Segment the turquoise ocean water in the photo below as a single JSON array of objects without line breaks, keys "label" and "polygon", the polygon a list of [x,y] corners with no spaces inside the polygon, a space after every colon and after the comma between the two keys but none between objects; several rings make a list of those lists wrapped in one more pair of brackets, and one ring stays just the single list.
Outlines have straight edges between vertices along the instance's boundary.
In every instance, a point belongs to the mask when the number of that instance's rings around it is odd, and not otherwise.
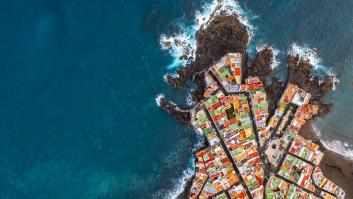
[{"label": "turquoise ocean water", "polygon": [[[187,27],[192,25],[195,11],[211,1],[161,0],[113,0],[99,1],[57,0],[52,1],[38,0],[22,0],[6,1],[0,0],[0,142],[0,199],[59,199],[163,198],[175,190],[186,170],[192,168],[192,150],[199,140],[192,132],[179,124],[156,106],[155,97],[160,93],[184,105],[190,89],[174,90],[164,82],[163,75],[174,70],[167,67],[174,61],[168,52],[161,50],[159,39],[161,34],[171,35],[180,32],[179,26]],[[350,147],[352,134],[353,91],[352,85],[353,69],[353,15],[353,3],[347,0],[337,2],[327,1],[277,1],[268,0],[264,1],[241,1],[239,4],[253,28],[252,48],[257,43],[267,43],[280,51],[279,58],[284,58],[292,42],[316,50],[322,66],[333,68],[342,84],[326,98],[336,102],[335,112],[316,122],[324,137],[343,140],[347,143],[330,142],[339,147]],[[283,59],[278,71],[286,71]]]}]

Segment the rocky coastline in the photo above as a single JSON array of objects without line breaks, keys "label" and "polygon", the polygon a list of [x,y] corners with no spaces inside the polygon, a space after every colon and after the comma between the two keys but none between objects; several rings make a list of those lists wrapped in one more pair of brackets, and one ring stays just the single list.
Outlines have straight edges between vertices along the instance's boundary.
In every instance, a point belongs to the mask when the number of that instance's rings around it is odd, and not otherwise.
[{"label": "rocky coastline", "polygon": [[[249,36],[245,26],[239,22],[236,15],[230,16],[216,16],[209,24],[206,28],[202,28],[196,32],[197,43],[196,56],[194,61],[190,62],[187,66],[180,68],[176,71],[177,76],[167,75],[166,79],[170,85],[176,88],[180,88],[184,86],[187,81],[195,82],[196,88],[193,94],[193,99],[196,103],[202,100],[206,84],[204,78],[204,70],[214,63],[227,53],[232,52],[238,52],[244,54],[244,67],[245,69],[244,76],[258,76],[264,84],[269,103],[269,114],[273,113],[276,107],[276,104],[283,92],[287,83],[292,83],[296,84],[301,88],[312,94],[312,98],[311,103],[315,103],[319,105],[319,117],[323,116],[330,112],[333,108],[333,103],[324,103],[322,100],[323,96],[333,88],[334,84],[332,77],[326,76],[321,83],[318,76],[313,75],[313,66],[306,60],[302,59],[297,55],[293,55],[289,54],[287,58],[288,66],[288,74],[286,82],[282,82],[278,78],[270,76],[274,69],[270,67],[273,60],[273,53],[271,49],[266,47],[255,55],[257,56],[253,59],[247,56],[246,50],[249,40]],[[184,125],[190,126],[191,115],[189,111],[181,109],[180,107],[164,98],[160,98],[160,105],[163,109]],[[336,154],[334,155],[326,150],[322,168],[325,173],[328,177],[335,177],[339,176],[343,169],[334,169],[332,161],[339,161],[345,159]],[[352,180],[353,174],[353,167],[350,176],[343,178],[338,182],[344,189],[353,182],[348,180]],[[185,186],[185,190],[178,198],[185,198],[191,186],[192,177]],[[313,136],[312,131],[306,126],[303,131],[305,136]],[[347,192],[347,196],[352,196],[353,194],[349,189],[345,189]],[[353,162],[348,164],[349,160],[345,160],[347,164],[353,166]],[[317,137],[315,142],[320,142]],[[323,144],[320,148],[324,151]]]},{"label": "rocky coastline", "polygon": [[323,116],[332,111],[334,103],[326,103],[322,102],[322,98],[334,87],[333,77],[328,75],[325,76],[323,81],[321,83],[318,76],[314,76],[312,72],[313,72],[313,67],[308,60],[303,60],[297,55],[288,55],[287,59],[288,61],[288,82],[293,83],[297,85],[313,95],[311,99],[312,103],[315,103],[319,105],[319,112],[318,116]]},{"label": "rocky coastline", "polygon": [[[190,190],[192,186],[192,183],[195,177],[195,175],[192,176],[188,179],[187,179],[185,184],[183,188],[184,189],[182,193],[181,193],[175,198],[178,199],[187,199],[190,193]],[[195,151],[197,152],[206,148],[209,147],[209,143],[208,143],[207,139],[204,139],[204,143],[203,141],[202,147],[201,147]],[[196,162],[196,157],[195,160]]]},{"label": "rocky coastline", "polygon": [[[270,67],[273,60],[273,53],[271,49],[266,47],[256,54],[255,60],[247,57],[246,49],[249,39],[247,32],[246,27],[239,22],[236,15],[231,16],[216,16],[205,29],[201,29],[196,33],[197,43],[196,56],[195,60],[184,67],[177,69],[177,75],[167,75],[166,78],[169,84],[176,88],[180,88],[184,86],[186,82],[190,80],[196,85],[196,89],[192,92],[193,99],[196,103],[202,100],[206,84],[204,80],[204,70],[218,60],[225,54],[231,52],[237,52],[245,54],[244,59],[244,65],[246,69],[244,73],[245,76],[258,76],[265,85],[265,89],[269,100],[269,112],[272,114],[276,107],[276,104],[282,93],[287,83],[292,83],[296,84],[301,88],[312,94],[312,103],[319,104],[319,112],[318,116],[322,116],[333,110],[333,103],[326,103],[322,102],[322,97],[333,88],[333,77],[327,75],[321,83],[319,77],[313,74],[313,67],[308,60],[302,59],[297,55],[293,55],[289,54],[287,58],[288,68],[288,77],[286,82],[282,82],[278,78],[269,76],[275,70]],[[175,104],[164,98],[161,102],[161,107],[176,118],[180,122],[187,124],[187,119],[191,117],[186,115],[187,110],[182,110]]]},{"label": "rocky coastline", "polygon": [[[176,88],[179,88],[185,85],[188,80],[195,80],[199,79],[195,76],[218,60],[227,53],[232,52],[237,52],[244,53],[246,50],[247,44],[249,40],[249,36],[246,29],[244,25],[240,23],[236,15],[229,16],[218,16],[213,19],[209,24],[207,28],[198,30],[196,34],[197,46],[195,60],[183,67],[177,69],[176,74],[178,75],[167,75],[166,79],[169,84]],[[183,56],[179,58],[183,60]]]},{"label": "rocky coastline", "polygon": [[189,110],[185,110],[180,108],[179,106],[172,102],[167,100],[164,96],[161,96],[158,100],[159,106],[165,111],[171,115],[179,122],[187,126],[190,126],[191,114]]}]

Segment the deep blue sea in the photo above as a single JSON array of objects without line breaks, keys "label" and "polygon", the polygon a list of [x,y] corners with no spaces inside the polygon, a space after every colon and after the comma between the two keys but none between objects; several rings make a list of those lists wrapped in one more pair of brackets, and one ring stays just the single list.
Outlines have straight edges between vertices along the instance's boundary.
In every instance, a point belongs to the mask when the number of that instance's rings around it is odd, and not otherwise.
[{"label": "deep blue sea", "polygon": [[[155,97],[162,93],[170,99],[183,104],[190,91],[186,89],[174,90],[163,81],[163,74],[175,72],[167,67],[174,60],[167,52],[160,49],[159,39],[161,34],[171,35],[179,30],[180,23],[188,25],[192,24],[195,11],[210,0],[195,1],[185,0],[113,0],[98,1],[60,0],[0,0],[0,198],[9,199],[130,199],[162,198],[175,189],[185,170],[192,167],[192,150],[198,140],[192,131],[177,123],[156,105]],[[252,43],[266,43],[280,50],[280,58],[285,58],[287,49],[293,42],[315,48],[323,66],[333,68],[342,84],[326,98],[336,102],[335,111],[326,117],[316,120],[323,136],[346,141],[344,146],[331,142],[338,147],[350,147],[353,130],[353,86],[353,2],[349,0],[334,1],[324,0],[299,1],[278,0],[240,1],[245,16],[255,28]],[[278,70],[285,70],[285,59]]]}]

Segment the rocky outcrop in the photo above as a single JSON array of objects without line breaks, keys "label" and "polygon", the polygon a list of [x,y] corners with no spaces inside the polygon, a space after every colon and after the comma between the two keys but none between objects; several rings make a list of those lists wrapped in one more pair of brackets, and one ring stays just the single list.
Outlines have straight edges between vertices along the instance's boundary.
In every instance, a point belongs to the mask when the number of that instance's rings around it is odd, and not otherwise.
[{"label": "rocky outcrop", "polygon": [[212,20],[206,29],[201,29],[196,33],[197,43],[197,49],[196,53],[195,66],[194,66],[197,70],[201,70],[208,67],[212,64],[217,61],[226,54],[229,53],[239,52],[240,53],[245,54],[247,45],[249,40],[249,37],[245,26],[238,21],[237,16],[219,16]]},{"label": "rocky outcrop", "polygon": [[159,106],[163,108],[166,112],[173,116],[177,121],[183,123],[183,124],[188,126],[190,125],[191,115],[190,111],[188,110],[184,110],[179,107],[174,103],[170,101],[169,101],[164,97],[160,97],[158,100],[158,102]]},{"label": "rocky outcrop", "polygon": [[323,116],[332,111],[334,107],[334,103],[325,103],[319,102],[319,111],[317,116]]},{"label": "rocky outcrop", "polygon": [[[192,94],[194,101],[199,102],[203,97],[206,84],[204,79],[205,75],[203,71],[226,54],[232,52],[238,52],[246,54],[246,48],[249,40],[249,36],[245,26],[239,22],[236,15],[230,16],[217,16],[208,24],[207,28],[198,30],[196,34],[197,44],[196,55],[195,60],[184,67],[178,68],[175,76],[167,75],[166,78],[167,82],[175,88],[182,88],[188,80],[192,80],[195,84],[196,88]],[[190,115],[186,115],[186,113],[177,108],[177,106],[163,98],[160,104],[162,108],[172,115],[179,121],[183,123],[188,124],[190,120]]]},{"label": "rocky outcrop", "polygon": [[195,175],[194,175],[188,179],[187,180],[183,188],[184,189],[183,192],[182,192],[175,198],[178,199],[188,199],[190,195],[190,193],[194,179],[195,179]]},{"label": "rocky outcrop", "polygon": [[328,75],[324,78],[323,82],[320,82],[319,76],[313,75],[313,67],[308,60],[302,59],[298,56],[288,55],[287,59],[288,61],[288,83],[293,83],[297,85],[301,88],[308,92],[312,95],[311,101],[319,104],[319,112],[318,116],[322,116],[330,112],[333,108],[333,103],[326,104],[321,101],[323,96],[329,91],[333,89],[333,77]]},{"label": "rocky outcrop", "polygon": [[265,88],[267,96],[267,100],[269,105],[268,112],[269,110],[270,115],[274,113],[275,109],[276,109],[278,100],[280,99],[283,92],[284,92],[285,86],[284,82],[281,81],[277,78],[272,76],[271,81],[267,81],[267,83],[265,83]]},{"label": "rocky outcrop", "polygon": [[266,77],[273,72],[273,68],[272,70],[271,65],[273,61],[273,53],[271,49],[269,48],[264,48],[264,49],[257,53],[256,56],[254,63],[253,70],[252,68],[251,73],[249,70],[249,75],[253,76],[257,76],[261,78],[261,80],[265,80],[264,78]]},{"label": "rocky outcrop", "polygon": [[207,28],[198,30],[196,34],[197,44],[196,54],[195,61],[191,62],[187,66],[177,69],[176,73],[179,74],[175,77],[168,75],[166,77],[169,84],[177,88],[181,87],[185,84],[187,80],[191,80],[195,74],[207,68],[227,53],[232,52],[236,52],[245,53],[249,37],[245,26],[238,21],[236,14],[231,16],[217,16],[208,24]]},{"label": "rocky outcrop", "polygon": [[203,95],[205,91],[206,86],[205,77],[205,72],[199,72],[201,73],[196,73],[193,77],[192,81],[195,83],[196,87],[192,94],[193,101],[199,102],[204,97]]},{"label": "rocky outcrop", "polygon": [[271,114],[275,111],[277,102],[284,90],[284,83],[279,80],[279,79],[275,77],[269,78],[269,76],[273,71],[274,70],[271,66],[271,65],[273,61],[273,51],[269,48],[265,47],[265,48],[256,54],[256,57],[254,61],[248,62],[251,63],[251,64],[247,72],[248,76],[256,76],[260,78],[264,85],[265,90],[267,95],[267,99],[269,104],[269,113]]},{"label": "rocky outcrop", "polygon": [[[265,48],[256,54],[255,60],[247,57],[246,49],[249,39],[245,26],[238,21],[237,16],[216,16],[205,29],[201,29],[196,33],[197,45],[195,61],[191,62],[186,66],[178,69],[175,76],[167,75],[167,80],[169,84],[177,88],[182,87],[189,79],[195,84],[196,88],[192,95],[194,101],[198,102],[203,99],[206,84],[205,81],[205,74],[204,69],[208,68],[226,54],[230,52],[238,52],[244,54],[244,63],[245,77],[250,76],[258,76],[263,83],[266,91],[270,116],[274,113],[278,101],[281,97],[287,83],[292,83],[312,94],[311,103],[319,104],[319,111],[318,116],[322,116],[333,110],[333,103],[326,104],[322,102],[322,97],[333,88],[333,78],[327,75],[321,83],[319,77],[313,74],[313,67],[308,60],[303,59],[298,56],[288,55],[287,59],[288,63],[288,73],[286,82],[282,82],[278,78],[270,76],[274,69],[270,67],[273,61],[273,51],[269,48]],[[180,122],[186,125],[190,126],[191,115],[189,111],[181,109],[180,107],[164,98],[160,98],[159,104],[163,109],[174,117]],[[185,190],[178,198],[188,197],[192,181],[192,177],[187,183]],[[181,59],[189,60],[189,57],[181,57]]]},{"label": "rocky outcrop", "polygon": [[288,82],[296,84],[301,88],[312,94],[312,100],[320,100],[326,93],[332,89],[333,85],[333,80],[331,76],[327,76],[325,77],[323,82],[321,84],[318,76],[313,75],[313,67],[309,62],[309,61],[304,59],[300,59],[299,56],[295,56],[289,55],[288,58]]}]

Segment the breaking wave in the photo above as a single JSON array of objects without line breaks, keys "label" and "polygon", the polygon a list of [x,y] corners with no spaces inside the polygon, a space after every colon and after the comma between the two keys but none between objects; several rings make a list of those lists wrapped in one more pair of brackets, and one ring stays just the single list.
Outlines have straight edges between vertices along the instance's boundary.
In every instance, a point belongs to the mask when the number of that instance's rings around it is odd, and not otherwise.
[{"label": "breaking wave", "polygon": [[204,144],[206,140],[206,137],[205,136],[200,134],[196,132],[195,133],[197,139],[197,143],[193,146],[193,152],[195,152],[201,148],[204,147]]},{"label": "breaking wave", "polygon": [[333,86],[332,90],[335,90],[340,81],[337,77],[335,72],[329,67],[324,66],[323,63],[322,59],[318,56],[316,48],[311,48],[307,45],[305,44],[302,46],[298,45],[297,43],[293,43],[290,47],[288,53],[289,55],[293,55],[294,56],[299,55],[299,58],[304,60],[308,60],[309,62],[313,67],[314,72],[322,79],[325,75],[328,75],[332,77],[333,81]]},{"label": "breaking wave", "polygon": [[160,43],[162,50],[168,51],[168,52],[173,58],[173,62],[166,67],[171,70],[182,66],[195,59],[196,47],[196,40],[195,35],[197,31],[201,28],[206,28],[211,20],[216,16],[223,14],[230,15],[234,14],[238,15],[239,21],[246,27],[251,38],[254,31],[254,27],[250,23],[248,19],[244,10],[240,6],[238,2],[234,0],[212,0],[211,2],[206,4],[198,11],[196,11],[195,16],[194,22],[192,26],[188,27],[182,24],[179,24],[180,32],[170,36],[163,34],[160,38]]},{"label": "breaking wave", "polygon": [[155,99],[157,106],[161,107],[160,106],[160,101],[163,97],[164,99],[164,95],[160,94],[158,95],[157,95]]},{"label": "breaking wave", "polygon": [[184,191],[188,181],[193,177],[195,168],[193,161],[194,159],[192,158],[188,167],[185,171],[184,169],[182,176],[176,179],[175,183],[175,187],[170,190],[161,190],[158,192],[152,195],[152,198],[155,199],[161,199],[159,198],[168,199],[175,199]]},{"label": "breaking wave", "polygon": [[[189,161],[188,167],[184,170],[181,176],[175,180],[174,185],[174,186],[176,186],[169,190],[161,190],[153,195],[152,198],[157,199],[163,198],[164,199],[176,199],[180,194],[184,192],[189,181],[194,177],[195,169],[195,165],[194,161],[196,157],[192,156]],[[204,144],[206,138],[202,135],[199,134],[195,132],[196,137],[197,139],[197,143],[193,146],[192,151],[193,153],[205,145]]]},{"label": "breaking wave", "polygon": [[274,70],[281,64],[281,61],[279,59],[280,50],[279,50],[276,48],[270,45],[266,44],[260,44],[256,46],[256,52],[259,52],[265,49],[266,48],[268,48],[272,50],[273,54],[273,59],[271,65],[271,69]]},{"label": "breaking wave", "polygon": [[193,177],[194,171],[194,169],[193,168],[189,168],[184,171],[182,176],[179,179],[176,184],[178,185],[173,189],[174,190],[169,191],[165,197],[163,198],[168,199],[175,199],[185,190],[185,186],[186,186],[188,180],[189,180]]},{"label": "breaking wave", "polygon": [[[183,171],[182,175],[177,180],[175,184],[177,186],[172,189],[173,190],[168,191],[165,193],[163,198],[166,199],[176,199],[185,189],[188,181],[192,179],[190,178],[193,178],[195,172],[194,155],[190,160],[189,165],[187,169]],[[206,138],[202,135],[201,135],[196,132],[195,133],[197,138],[197,142],[193,147],[193,152],[197,151],[199,149],[204,146],[204,143]]]},{"label": "breaking wave", "polygon": [[197,102],[193,101],[192,96],[193,95],[189,94],[188,95],[186,98],[186,105],[191,106],[195,105],[196,103]]},{"label": "breaking wave", "polygon": [[289,54],[295,56],[295,55],[299,55],[299,58],[304,60],[308,60],[311,65],[313,65],[315,71],[329,72],[330,69],[322,65],[322,59],[318,56],[316,48],[312,48],[308,47],[308,45],[301,46],[296,43],[294,43],[290,46],[289,53]]},{"label": "breaking wave", "polygon": [[[254,35],[255,29],[248,20],[248,14],[242,9],[237,1],[233,0],[212,0],[211,2],[204,5],[200,10],[195,12],[195,17],[193,25],[188,27],[180,23],[179,24],[180,31],[172,35],[161,34],[160,41],[161,49],[168,52],[172,56],[173,60],[167,67],[167,69],[172,70],[184,66],[189,62],[194,60],[197,46],[195,34],[201,28],[206,28],[214,17],[223,13],[227,15],[237,14],[240,22],[246,26],[250,38],[249,42]],[[295,43],[293,43],[290,48],[288,54],[299,55],[301,59],[307,59],[314,67],[314,71],[318,73],[318,75],[329,75],[333,77],[334,83],[334,89],[339,81],[332,69],[324,66],[322,60],[318,55],[315,48],[309,48],[307,45],[301,46]],[[161,198],[162,194],[164,199],[175,199],[183,192],[188,181],[194,176],[195,166],[192,158],[190,163],[187,169],[183,171],[182,175],[176,179],[174,188],[170,190],[163,190],[162,193],[157,194],[154,198]],[[346,143],[337,140],[327,141],[321,139],[324,146],[328,149],[341,154],[348,158],[353,158],[353,147]],[[272,49],[274,57],[271,67],[272,69],[276,69],[279,65],[281,63],[278,57],[281,52],[273,46],[264,44],[262,45],[257,45],[256,48],[257,53],[266,47]],[[200,135],[198,144],[194,146],[194,150],[196,150],[202,146],[204,137]],[[157,106],[161,106],[159,102],[163,95],[158,95],[156,99]],[[194,103],[189,95],[186,99],[190,106]],[[320,131],[314,126],[313,127],[317,135],[321,137]],[[166,81],[166,76],[164,76],[164,80]]]},{"label": "breaking wave", "polygon": [[325,139],[318,127],[314,124],[312,124],[313,129],[318,137],[319,137],[321,142],[324,146],[327,149],[341,155],[345,157],[353,160],[353,145],[350,144],[346,142],[340,140],[330,139]]},{"label": "breaking wave", "polygon": [[[204,5],[200,10],[196,11],[193,25],[189,27],[179,23],[180,32],[170,35],[162,34],[160,37],[160,41],[161,49],[168,52],[172,56],[173,60],[166,68],[170,70],[174,70],[179,67],[185,66],[189,62],[194,60],[197,46],[196,43],[196,32],[201,28],[206,28],[214,17],[223,14],[230,15],[235,14],[238,16],[238,20],[246,27],[250,37],[249,42],[253,36],[255,28],[250,23],[244,10],[240,6],[238,2],[234,0],[212,0],[211,2]],[[161,194],[167,199],[175,199],[185,190],[185,186],[189,180],[193,177],[195,169],[194,158],[192,158],[188,168],[183,173],[181,177],[176,180],[174,189],[167,191],[165,190],[155,196],[155,198],[160,198]],[[193,152],[203,146],[204,140],[203,136],[196,133],[198,140],[197,144],[193,148]],[[159,94],[156,98],[157,105],[160,106],[160,99],[165,96]],[[186,100],[189,105],[194,105],[190,94]],[[166,82],[166,75],[163,77]]]}]

